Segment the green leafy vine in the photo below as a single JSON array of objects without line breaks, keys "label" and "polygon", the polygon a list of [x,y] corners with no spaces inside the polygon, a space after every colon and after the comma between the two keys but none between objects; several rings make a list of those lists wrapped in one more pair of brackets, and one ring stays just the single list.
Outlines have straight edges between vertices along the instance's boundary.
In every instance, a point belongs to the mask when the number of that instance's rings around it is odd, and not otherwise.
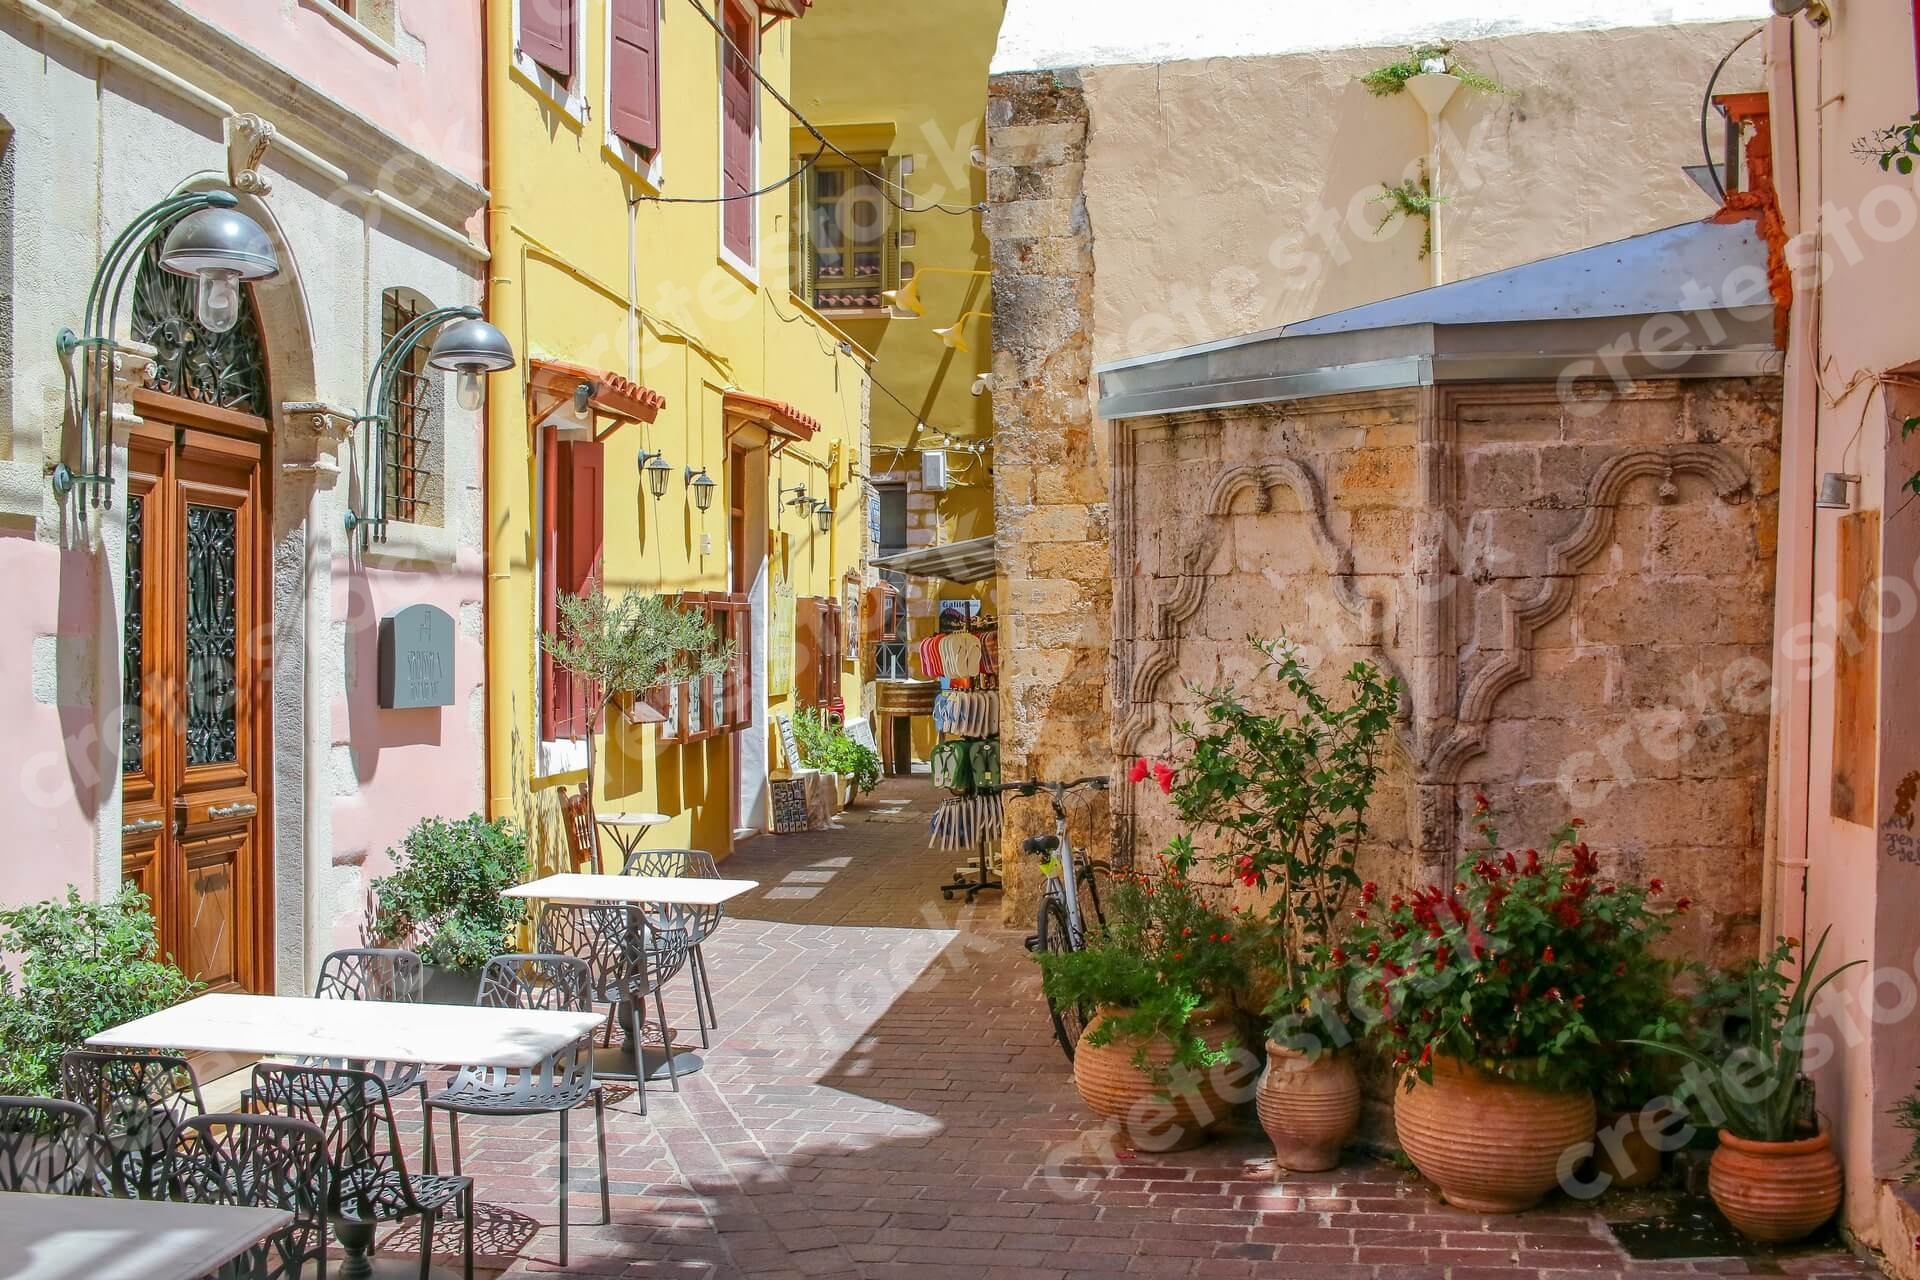
[{"label": "green leafy vine", "polygon": [[1432,222],[1436,208],[1448,202],[1448,198],[1433,194],[1431,180],[1424,167],[1419,179],[1408,179],[1398,184],[1382,184],[1382,192],[1371,198],[1370,203],[1388,205],[1375,226],[1375,234],[1383,233],[1396,217],[1423,218],[1427,223],[1419,257],[1425,260],[1432,252]]},{"label": "green leafy vine", "polygon": [[1375,96],[1393,96],[1404,91],[1407,81],[1426,72],[1433,63],[1444,66],[1445,72],[1458,78],[1465,86],[1483,92],[1511,97],[1513,92],[1488,76],[1473,70],[1454,58],[1451,45],[1430,43],[1412,47],[1405,58],[1376,69],[1359,77],[1360,82]]}]

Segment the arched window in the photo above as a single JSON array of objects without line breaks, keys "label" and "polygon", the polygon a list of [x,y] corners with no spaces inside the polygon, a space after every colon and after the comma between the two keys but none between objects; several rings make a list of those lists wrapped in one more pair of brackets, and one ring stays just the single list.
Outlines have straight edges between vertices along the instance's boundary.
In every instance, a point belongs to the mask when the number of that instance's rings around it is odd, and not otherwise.
[{"label": "arched window", "polygon": [[[396,375],[388,405],[391,427],[386,434],[384,453],[389,518],[406,523],[433,524],[442,523],[444,444],[443,379],[428,369],[428,341],[415,346]],[[383,292],[381,346],[417,317],[433,309],[433,304],[417,292],[402,288],[389,288]]]}]

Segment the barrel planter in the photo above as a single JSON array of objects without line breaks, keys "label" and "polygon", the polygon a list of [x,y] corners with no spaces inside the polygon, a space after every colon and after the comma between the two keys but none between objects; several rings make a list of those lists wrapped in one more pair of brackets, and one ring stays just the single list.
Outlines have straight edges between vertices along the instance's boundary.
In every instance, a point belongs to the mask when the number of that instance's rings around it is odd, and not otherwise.
[{"label": "barrel planter", "polygon": [[1708,1190],[1717,1207],[1740,1233],[1763,1243],[1787,1243],[1804,1238],[1832,1218],[1842,1199],[1842,1171],[1824,1124],[1816,1135],[1785,1142],[1761,1142],[1742,1139],[1722,1129],[1709,1167]]},{"label": "barrel planter", "polygon": [[1537,1203],[1556,1186],[1564,1153],[1592,1142],[1596,1129],[1595,1106],[1587,1090],[1551,1090],[1520,1083],[1444,1055],[1434,1058],[1431,1084],[1412,1073],[1394,1095],[1394,1119],[1399,1142],[1420,1173],[1438,1186],[1446,1202],[1471,1211],[1495,1213],[1519,1212]]},{"label": "barrel planter", "polygon": [[1278,1165],[1292,1172],[1319,1172],[1338,1167],[1343,1147],[1357,1128],[1361,1109],[1360,1087],[1349,1054],[1327,1050],[1312,1057],[1269,1040],[1266,1045],[1268,1064],[1257,1091],[1256,1102],[1260,1123],[1275,1147]]},{"label": "barrel planter", "polygon": [[[1243,1068],[1230,1061],[1197,1077],[1193,1087],[1170,1095],[1154,1076],[1170,1067],[1174,1046],[1161,1036],[1146,1042],[1145,1068],[1134,1063],[1143,1041],[1122,1036],[1101,1047],[1089,1043],[1099,1028],[1113,1016],[1124,1016],[1129,1010],[1101,1009],[1090,1022],[1077,1045],[1074,1060],[1074,1081],[1086,1105],[1098,1116],[1118,1124],[1127,1143],[1136,1150],[1155,1153],[1188,1150],[1204,1142],[1207,1128],[1228,1119],[1232,1106],[1227,1096],[1242,1079]],[[1200,1037],[1214,1048],[1223,1048],[1238,1039],[1234,1027],[1224,1019],[1199,1026]]]},{"label": "barrel planter", "polygon": [[482,975],[482,969],[463,970],[446,968],[433,965],[422,965],[423,979],[422,1000],[427,1003],[447,1005],[474,1005],[477,1001]]}]

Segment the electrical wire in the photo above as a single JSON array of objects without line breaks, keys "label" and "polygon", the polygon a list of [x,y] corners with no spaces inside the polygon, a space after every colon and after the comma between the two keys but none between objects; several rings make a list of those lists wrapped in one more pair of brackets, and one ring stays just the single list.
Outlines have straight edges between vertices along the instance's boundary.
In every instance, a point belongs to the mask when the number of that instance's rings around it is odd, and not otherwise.
[{"label": "electrical wire", "polygon": [[[766,92],[815,139],[825,148],[875,178],[888,202],[901,212],[920,212],[935,211],[960,216],[971,216],[984,210],[984,203],[956,207],[937,202],[923,206],[902,202],[887,191],[890,186],[912,200],[912,192],[902,184],[873,173],[863,162],[830,141],[820,128],[799,111],[760,71],[756,60],[740,49],[728,34],[723,23],[698,0],[688,1]],[[737,195],[716,198],[716,202],[746,197]]]},{"label": "electrical wire", "polygon": [[[1762,24],[1737,42],[1718,63],[1707,84],[1702,103],[1700,115],[1700,135],[1705,165],[1723,203],[1728,195],[1712,155],[1710,141],[1709,118],[1714,92],[1719,78],[1733,58],[1745,45],[1765,30],[1766,26]],[[1734,158],[1728,157],[1729,162]]]},{"label": "electrical wire", "polygon": [[779,190],[791,184],[806,174],[826,154],[827,148],[823,141],[822,146],[800,166],[791,173],[778,181],[756,190],[715,197],[675,197],[643,193],[635,196],[631,203],[686,204],[720,204],[738,200],[756,198]]}]

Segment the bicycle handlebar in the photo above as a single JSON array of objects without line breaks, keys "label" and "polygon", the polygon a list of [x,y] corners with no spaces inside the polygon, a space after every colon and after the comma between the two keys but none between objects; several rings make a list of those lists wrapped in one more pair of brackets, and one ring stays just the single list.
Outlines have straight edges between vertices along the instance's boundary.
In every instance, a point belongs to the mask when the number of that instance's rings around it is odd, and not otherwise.
[{"label": "bicycle handlebar", "polygon": [[1069,782],[1044,782],[1032,779],[1020,782],[1005,783],[989,788],[982,788],[1002,795],[1011,793],[1027,797],[1045,792],[1060,800],[1069,792],[1086,786],[1096,790],[1107,790],[1111,785],[1110,779],[1104,776],[1089,776]]}]

